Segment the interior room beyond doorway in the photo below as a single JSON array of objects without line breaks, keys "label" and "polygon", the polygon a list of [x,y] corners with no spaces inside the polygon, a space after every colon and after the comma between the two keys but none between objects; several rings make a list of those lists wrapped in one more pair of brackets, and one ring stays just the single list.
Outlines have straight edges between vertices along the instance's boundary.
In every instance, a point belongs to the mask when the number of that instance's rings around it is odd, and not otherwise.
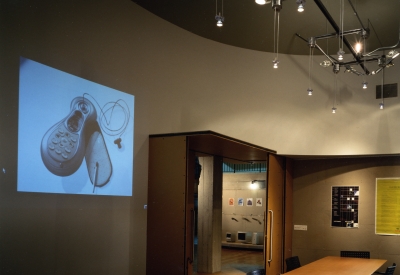
[{"label": "interior room beyond doorway", "polygon": [[[194,268],[195,274],[245,274],[250,271],[264,268],[264,217],[266,201],[266,169],[265,163],[258,163],[253,166],[261,168],[250,172],[242,167],[242,171],[230,171],[224,162],[224,169],[222,184],[222,197],[221,210],[222,226],[220,230],[221,238],[221,271],[214,273],[208,273],[204,270],[198,269],[198,253],[203,253],[197,250],[200,239],[196,238],[195,241],[196,254]],[[199,201],[195,194],[195,202],[196,208],[201,207],[201,197]],[[203,225],[196,223],[196,231]],[[202,185],[202,178],[200,178],[199,185]]]}]

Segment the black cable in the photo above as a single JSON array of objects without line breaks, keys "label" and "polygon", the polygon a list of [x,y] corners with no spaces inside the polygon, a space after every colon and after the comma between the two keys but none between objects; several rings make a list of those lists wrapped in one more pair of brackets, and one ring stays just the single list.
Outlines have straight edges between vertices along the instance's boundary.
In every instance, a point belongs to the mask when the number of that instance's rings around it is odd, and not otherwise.
[{"label": "black cable", "polygon": [[[116,100],[118,101],[112,102],[107,102],[102,108],[100,105],[94,97],[88,93],[84,93],[83,96],[84,99],[86,94],[88,96],[95,101],[100,110],[101,114],[99,123],[101,130],[105,133],[110,136],[116,136],[121,137],[126,130],[129,123],[130,115],[130,111],[129,107],[125,101],[121,99]],[[119,128],[115,129],[109,127],[109,126],[111,122],[115,107],[119,107],[123,112],[125,117],[123,124]],[[107,120],[106,114],[111,111],[111,113],[108,119]],[[123,102],[125,104],[126,108],[119,103],[119,102]],[[107,107],[107,106],[111,104],[113,106]]]}]

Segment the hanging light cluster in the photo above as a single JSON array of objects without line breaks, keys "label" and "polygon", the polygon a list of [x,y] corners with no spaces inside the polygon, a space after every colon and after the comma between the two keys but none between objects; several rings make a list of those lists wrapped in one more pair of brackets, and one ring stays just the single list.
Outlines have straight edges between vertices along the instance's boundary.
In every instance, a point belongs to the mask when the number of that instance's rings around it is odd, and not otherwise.
[{"label": "hanging light cluster", "polygon": [[[353,10],[359,21],[361,28],[348,31],[344,31],[344,4],[345,0],[338,1],[340,5],[340,20],[338,26],[323,4],[321,0],[313,0],[336,32],[312,37],[307,40],[296,33],[296,36],[307,42],[310,48],[309,67],[309,83],[307,91],[308,96],[313,94],[313,90],[311,86],[311,74],[313,53],[313,49],[316,48],[329,59],[319,63],[323,67],[333,66],[334,78],[334,92],[332,113],[337,113],[336,103],[337,93],[339,92],[338,83],[338,73],[341,67],[345,68],[344,72],[352,73],[363,77],[362,84],[362,89],[367,89],[368,83],[366,79],[367,75],[375,75],[382,71],[382,88],[384,83],[384,73],[385,69],[393,65],[393,60],[400,55],[395,49],[400,45],[400,29],[399,32],[399,40],[395,45],[386,47],[379,48],[367,53],[366,48],[366,39],[369,37],[370,29],[365,27],[359,17],[357,12],[352,4],[351,0],[348,0],[349,4]],[[323,51],[316,41],[320,39],[326,39],[338,37],[339,47],[336,58]],[[360,34],[360,42],[353,46],[348,41],[344,36],[353,34]],[[345,45],[353,56],[353,60],[349,61],[344,61],[344,47]],[[379,67],[377,70],[369,71],[366,66],[367,63],[377,62]],[[299,11],[304,10],[304,2],[301,0],[295,0],[299,7]],[[383,97],[383,87],[381,93],[382,101],[379,106],[380,110],[384,108]],[[353,68],[352,65],[357,65],[361,67],[362,71],[360,72]],[[382,55],[376,55],[376,51],[382,51]],[[386,55],[385,50],[391,50]]]},{"label": "hanging light cluster", "polygon": [[[383,97],[384,69],[394,65],[392,61],[400,55],[395,49],[400,45],[400,29],[399,32],[399,40],[395,45],[386,47],[379,48],[367,53],[366,48],[366,39],[369,37],[370,29],[365,27],[360,19],[356,10],[353,5],[351,0],[347,0],[360,24],[362,28],[344,31],[344,4],[345,0],[339,0],[339,24],[338,26],[321,1],[324,0],[313,0],[333,28],[335,32],[312,37],[305,39],[296,32],[296,36],[307,42],[310,48],[309,61],[309,71],[307,95],[313,95],[311,71],[313,66],[313,59],[314,49],[317,48],[328,59],[319,64],[323,67],[328,67],[333,66],[334,78],[334,98],[333,102],[332,113],[336,113],[336,98],[339,91],[338,86],[338,74],[342,66],[346,69],[343,71],[363,76],[362,89],[367,89],[368,83],[365,76],[377,74],[382,71],[382,84],[380,109],[384,108]],[[280,20],[279,18],[283,0],[255,0],[256,4],[263,5],[272,2],[272,8],[274,11],[274,35],[273,39],[274,45],[274,51],[273,68],[278,68],[279,62],[279,42]],[[338,37],[339,47],[336,58],[323,51],[316,41],[320,39],[326,39]],[[221,12],[218,12],[218,0],[216,0],[216,14],[217,26],[222,27],[224,22],[223,9],[223,0],[221,6]],[[362,42],[352,46],[344,36],[355,34],[360,35]],[[353,60],[349,61],[344,61],[344,45],[348,49],[353,56]],[[306,0],[296,0],[298,7],[298,12],[304,12]],[[367,63],[377,62],[379,66],[378,70],[369,71],[366,66]],[[358,71],[351,66],[356,65],[361,66],[362,72]],[[382,51],[382,55],[376,55],[376,51]],[[388,54],[384,55],[386,50],[391,50]]]}]

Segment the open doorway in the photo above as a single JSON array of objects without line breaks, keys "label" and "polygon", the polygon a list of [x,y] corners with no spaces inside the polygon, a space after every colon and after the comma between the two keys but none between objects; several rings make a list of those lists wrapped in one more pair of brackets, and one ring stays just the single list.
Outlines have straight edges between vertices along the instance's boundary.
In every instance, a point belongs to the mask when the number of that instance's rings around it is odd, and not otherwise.
[{"label": "open doorway", "polygon": [[[223,159],[230,159],[245,163],[269,161],[270,154],[275,154],[275,151],[232,138],[210,131],[199,132],[153,135],[149,136],[149,164],[148,187],[147,229],[146,274],[159,274],[163,273],[189,275],[193,275],[194,253],[194,229],[195,223],[193,179],[195,176],[194,161],[195,153],[211,156],[222,164],[210,166],[221,171],[209,174],[218,176],[219,184],[213,185],[205,184],[201,186],[211,186],[220,188],[219,202],[220,206],[207,208],[218,210],[220,218],[209,222],[210,227],[220,226],[218,230],[210,230],[214,235],[206,237],[211,253],[202,253],[219,257],[218,261],[221,265],[222,229],[222,165]],[[268,178],[275,172],[268,167]],[[276,199],[282,200],[282,196]],[[277,264],[281,261],[277,258]],[[214,243],[216,247],[211,247]]]},{"label": "open doorway", "polygon": [[[198,184],[195,188],[194,201],[196,215],[194,232],[195,236],[195,245],[194,274],[202,275],[215,274],[245,274],[248,272],[264,268],[264,236],[265,220],[264,215],[266,207],[266,162],[251,163],[232,163],[232,160],[224,160],[222,170],[222,183],[220,203],[215,200],[216,209],[221,213],[213,213],[216,219],[221,219],[221,226],[218,230],[220,245],[220,272],[213,273],[205,270],[200,261],[200,266],[198,260],[203,261],[208,258],[203,257],[202,253],[208,253],[203,249],[199,249],[198,227],[202,228],[207,225],[201,223],[207,223],[207,219],[203,219],[197,215],[207,215],[209,209],[202,209],[202,201],[211,199],[201,197],[210,195],[203,193],[201,185],[204,179],[200,178]],[[203,161],[203,157],[199,157],[200,165]],[[199,241],[202,242],[201,237],[206,238],[202,234]],[[215,191],[217,195],[219,191]]]}]

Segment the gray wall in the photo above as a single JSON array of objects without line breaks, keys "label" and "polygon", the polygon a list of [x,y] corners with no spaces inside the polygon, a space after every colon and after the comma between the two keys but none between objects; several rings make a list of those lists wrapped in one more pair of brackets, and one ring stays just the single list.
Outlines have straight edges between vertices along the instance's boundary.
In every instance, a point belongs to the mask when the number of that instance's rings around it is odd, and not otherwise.
[{"label": "gray wall", "polygon": [[[400,264],[400,238],[396,236],[375,235],[375,184],[376,178],[395,177],[400,177],[400,159],[396,157],[373,157],[371,158],[328,159],[314,160],[295,160],[294,185],[294,216],[293,220],[295,225],[307,225],[307,231],[293,231],[293,255],[298,255],[302,264],[306,264],[322,257],[330,255],[339,256],[341,250],[370,251],[372,258],[380,258],[387,259],[387,265],[394,263]],[[331,186],[348,186],[351,185],[360,186],[359,207],[359,228],[339,228],[330,226],[331,216]],[[398,269],[395,274],[400,274]],[[386,265],[381,269],[384,271]]]},{"label": "gray wall", "polygon": [[[6,0],[0,2],[0,234],[1,241],[0,266],[1,274],[145,274],[146,236],[146,212],[143,207],[147,202],[148,134],[210,130],[275,150],[282,154],[319,155],[398,153],[400,148],[397,138],[400,133],[398,98],[386,100],[386,108],[383,112],[377,109],[379,101],[374,99],[373,91],[363,92],[360,87],[361,78],[341,73],[339,77],[338,114],[331,115],[333,78],[331,69],[321,69],[317,64],[323,59],[316,56],[314,63],[314,97],[305,96],[308,85],[308,57],[280,55],[280,69],[273,70],[271,64],[272,54],[241,49],[203,39],[168,23],[145,11],[129,0],[71,1],[20,1]],[[18,123],[18,78],[20,55],[63,71],[135,96],[134,176],[132,197],[103,197],[21,193],[16,192]],[[400,68],[396,66],[386,72],[386,83],[397,82]],[[381,82],[379,77],[367,79],[371,87]],[[35,124],[35,113],[31,121]]]},{"label": "gray wall", "polygon": [[[226,232],[230,232],[235,235],[237,231],[264,232],[264,212],[266,208],[266,189],[265,187],[266,173],[224,173],[223,178],[222,218],[222,241],[226,240],[225,236]],[[253,206],[246,206],[246,198],[253,198]],[[251,187],[252,180],[259,180],[264,182],[254,183],[257,187],[253,189]],[[262,206],[256,206],[256,198],[262,198]],[[243,198],[244,202],[243,206],[238,206],[238,198]],[[234,198],[234,205],[232,206],[228,204],[229,198]],[[234,217],[237,221],[231,219]],[[249,221],[243,219],[245,218]]]}]

